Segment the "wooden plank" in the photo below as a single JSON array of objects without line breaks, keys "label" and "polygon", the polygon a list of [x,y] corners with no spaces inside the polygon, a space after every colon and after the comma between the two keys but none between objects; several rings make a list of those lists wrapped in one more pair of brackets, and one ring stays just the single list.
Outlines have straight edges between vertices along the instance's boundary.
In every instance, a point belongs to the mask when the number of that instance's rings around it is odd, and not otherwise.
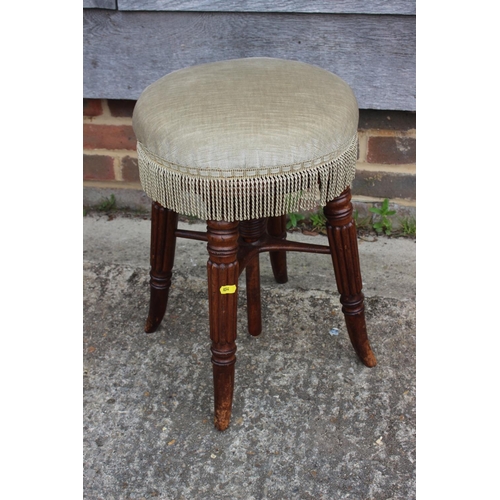
[{"label": "wooden plank", "polygon": [[88,8],[92,8],[107,9],[116,10],[117,8],[117,0],[83,0],[83,7],[84,9]]},{"label": "wooden plank", "polygon": [[416,15],[416,0],[311,0],[307,1],[301,0],[275,0],[271,2],[267,0],[118,0],[118,9],[125,11],[192,11],[215,12],[256,12],[323,13],[350,13],[383,14]]},{"label": "wooden plank", "polygon": [[377,16],[365,15],[303,14],[131,12],[84,10],[84,98],[137,99],[145,87],[166,73],[192,65],[226,59],[260,56],[299,60],[320,66],[339,75],[353,88],[361,109],[415,110],[415,18],[408,16]]}]

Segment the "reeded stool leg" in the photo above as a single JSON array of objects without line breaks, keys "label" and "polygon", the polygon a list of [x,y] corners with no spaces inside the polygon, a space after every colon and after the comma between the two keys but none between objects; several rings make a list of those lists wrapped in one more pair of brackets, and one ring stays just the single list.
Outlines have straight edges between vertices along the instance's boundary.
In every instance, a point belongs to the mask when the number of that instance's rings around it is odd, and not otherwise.
[{"label": "reeded stool leg", "polygon": [[348,187],[340,196],[327,203],[324,212],[327,219],[327,231],[336,280],[348,332],[352,344],[357,354],[364,364],[369,367],[375,366],[377,362],[368,339],[364,311],[364,297],[362,293],[362,284],[358,250],[356,228],[352,216],[353,208],[351,202],[351,194]]},{"label": "reeded stool leg", "polygon": [[[248,331],[251,335],[258,336],[262,331],[261,308],[260,273],[259,254],[256,255],[245,268],[246,276],[247,304]],[[239,227],[240,236],[243,241],[249,243],[257,242],[265,234],[266,226],[266,219],[255,219],[240,222]]]},{"label": "reeded stool leg", "polygon": [[169,289],[171,284],[172,270],[174,262],[176,238],[175,234],[178,222],[178,214],[172,210],[162,207],[159,203],[153,202],[152,207],[151,226],[150,269],[150,301],[149,312],[145,327],[145,333],[151,333],[156,331],[164,316],[167,306]]},{"label": "reeded stool leg", "polygon": [[238,243],[238,222],[207,221],[208,247],[209,259],[207,265],[208,278],[209,314],[214,386],[214,423],[216,428],[222,431],[228,427],[231,414],[234,384],[234,367],[236,359],[236,331],[239,266],[237,261]]},{"label": "reeded stool leg", "polygon": [[[282,284],[288,282],[287,268],[286,251],[270,251],[269,254],[273,272],[276,282]],[[268,218],[267,229],[269,235],[285,240],[287,235],[286,226],[286,215]]]}]

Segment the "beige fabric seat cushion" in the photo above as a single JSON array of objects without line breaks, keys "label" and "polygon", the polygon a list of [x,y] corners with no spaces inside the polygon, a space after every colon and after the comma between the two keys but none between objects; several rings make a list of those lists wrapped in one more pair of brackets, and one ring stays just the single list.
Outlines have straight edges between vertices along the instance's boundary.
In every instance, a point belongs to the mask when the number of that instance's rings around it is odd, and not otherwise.
[{"label": "beige fabric seat cushion", "polygon": [[145,89],[134,108],[133,125],[137,139],[141,182],[146,193],[154,200],[181,213],[214,220],[240,220],[282,214],[323,204],[341,193],[353,179],[357,153],[358,106],[352,90],[342,79],[323,69],[300,62],[269,58],[248,58],[199,65],[168,74]]}]

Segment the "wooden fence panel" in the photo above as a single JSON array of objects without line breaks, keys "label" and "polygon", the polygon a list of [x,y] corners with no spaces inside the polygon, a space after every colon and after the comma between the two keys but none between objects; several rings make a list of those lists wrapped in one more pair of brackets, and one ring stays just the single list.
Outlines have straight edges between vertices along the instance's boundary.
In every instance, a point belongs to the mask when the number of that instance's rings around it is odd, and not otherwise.
[{"label": "wooden fence panel", "polygon": [[300,13],[350,13],[375,14],[416,15],[416,2],[411,0],[291,0],[160,0],[118,0],[118,10],[149,11],[184,11],[225,12],[277,12]]},{"label": "wooden fence panel", "polygon": [[415,110],[415,16],[274,13],[176,12],[128,12],[84,9],[84,98],[137,99],[145,87],[166,73],[191,65],[233,58],[263,56],[299,60],[320,66],[339,75],[353,88],[361,109]]}]

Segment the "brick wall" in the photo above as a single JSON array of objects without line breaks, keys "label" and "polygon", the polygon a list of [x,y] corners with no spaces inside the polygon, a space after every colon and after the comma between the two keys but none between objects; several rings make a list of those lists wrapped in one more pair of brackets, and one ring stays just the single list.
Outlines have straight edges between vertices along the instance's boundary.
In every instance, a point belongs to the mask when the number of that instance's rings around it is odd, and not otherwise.
[{"label": "brick wall", "polygon": [[[97,205],[104,198],[114,193],[118,206],[137,208],[149,208],[150,201],[142,192],[139,182],[135,138],[132,127],[132,113],[135,101],[84,99],[83,108],[84,155],[83,160],[84,202],[87,206]],[[359,125],[359,151],[358,170],[352,189],[354,201],[369,204],[388,198],[395,205],[414,210],[416,198],[416,116],[412,112],[361,110]]]},{"label": "brick wall", "polygon": [[135,102],[119,100],[102,100],[84,99],[83,146],[84,150],[83,163],[83,181],[91,181],[129,183],[139,183],[137,164],[136,141],[132,126],[132,113]]},{"label": "brick wall", "polygon": [[352,187],[353,196],[359,200],[368,199],[380,199],[389,198],[392,202],[407,206],[414,207],[416,199],[416,113],[392,111],[361,110],[358,130],[359,134],[359,154],[356,177]]}]

